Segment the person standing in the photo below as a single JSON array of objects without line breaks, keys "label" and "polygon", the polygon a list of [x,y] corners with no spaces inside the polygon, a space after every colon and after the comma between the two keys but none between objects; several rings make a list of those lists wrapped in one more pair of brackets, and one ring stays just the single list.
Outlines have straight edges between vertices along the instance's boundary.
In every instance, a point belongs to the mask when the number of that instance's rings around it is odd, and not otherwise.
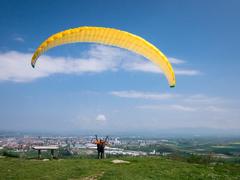
[{"label": "person standing", "polygon": [[99,160],[100,158],[103,159],[104,157],[104,153],[105,147],[107,143],[108,136],[104,139],[106,140],[101,139],[99,140],[97,136],[98,135],[95,135],[96,137],[95,141],[92,142],[97,145],[98,157]]}]

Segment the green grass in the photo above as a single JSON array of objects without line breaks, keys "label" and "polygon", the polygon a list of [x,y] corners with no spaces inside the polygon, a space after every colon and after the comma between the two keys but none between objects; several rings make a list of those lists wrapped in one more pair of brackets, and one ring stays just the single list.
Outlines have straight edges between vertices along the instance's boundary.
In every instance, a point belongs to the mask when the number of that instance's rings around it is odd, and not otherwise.
[{"label": "green grass", "polygon": [[240,165],[227,163],[214,165],[195,164],[179,161],[158,157],[135,157],[137,158],[124,157],[120,159],[132,162],[129,164],[114,164],[110,161],[114,159],[106,159],[102,160],[92,159],[67,159],[47,161],[35,160],[29,160],[18,158],[6,158],[0,159],[0,179],[8,180],[9,179],[22,179],[26,180],[29,179],[33,180],[40,179],[80,179],[86,177],[86,179],[125,179],[123,180],[132,179],[136,180],[147,179],[212,179],[240,179]]}]

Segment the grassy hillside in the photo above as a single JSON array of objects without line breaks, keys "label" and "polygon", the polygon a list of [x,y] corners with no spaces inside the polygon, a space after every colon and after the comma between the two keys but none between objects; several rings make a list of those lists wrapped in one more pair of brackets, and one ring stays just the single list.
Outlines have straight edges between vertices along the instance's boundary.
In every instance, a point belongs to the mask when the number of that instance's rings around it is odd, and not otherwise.
[{"label": "grassy hillside", "polygon": [[96,160],[98,159],[68,159],[47,161],[37,160],[27,160],[16,158],[4,158],[0,159],[0,179],[26,179],[73,179],[133,179],[137,180],[142,179],[225,179],[240,179],[240,165],[228,164],[212,164],[208,165],[198,164],[194,164],[185,162],[177,161],[159,157],[138,157],[136,158],[121,158],[131,162],[128,164],[114,164],[110,162],[114,159]]}]

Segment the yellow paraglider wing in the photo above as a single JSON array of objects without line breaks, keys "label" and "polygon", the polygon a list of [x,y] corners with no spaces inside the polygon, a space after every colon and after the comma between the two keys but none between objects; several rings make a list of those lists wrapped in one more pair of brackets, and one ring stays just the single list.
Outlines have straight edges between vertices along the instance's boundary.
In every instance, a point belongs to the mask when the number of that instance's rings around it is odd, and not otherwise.
[{"label": "yellow paraglider wing", "polygon": [[82,42],[90,42],[97,43],[114,46],[130,50],[145,57],[153,62],[161,68],[168,81],[170,87],[174,87],[176,82],[175,79],[175,75],[171,65],[167,58],[160,50],[150,43],[142,38],[136,35],[123,31],[115,29],[110,28],[96,27],[81,27],[67,30],[55,34],[51,36],[40,45],[35,52],[33,56],[31,63],[33,68],[39,56],[49,49],[57,46],[69,43]]}]

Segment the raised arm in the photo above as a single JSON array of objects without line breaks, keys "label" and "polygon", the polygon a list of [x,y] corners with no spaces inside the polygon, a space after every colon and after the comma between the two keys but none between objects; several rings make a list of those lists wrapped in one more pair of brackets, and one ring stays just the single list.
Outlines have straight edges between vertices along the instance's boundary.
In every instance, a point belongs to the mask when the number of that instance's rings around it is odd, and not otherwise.
[{"label": "raised arm", "polygon": [[107,136],[106,135],[105,142],[107,144],[109,137]]},{"label": "raised arm", "polygon": [[96,134],[95,136],[95,140],[94,137],[91,141],[93,144],[97,144],[98,140],[98,138]]}]

